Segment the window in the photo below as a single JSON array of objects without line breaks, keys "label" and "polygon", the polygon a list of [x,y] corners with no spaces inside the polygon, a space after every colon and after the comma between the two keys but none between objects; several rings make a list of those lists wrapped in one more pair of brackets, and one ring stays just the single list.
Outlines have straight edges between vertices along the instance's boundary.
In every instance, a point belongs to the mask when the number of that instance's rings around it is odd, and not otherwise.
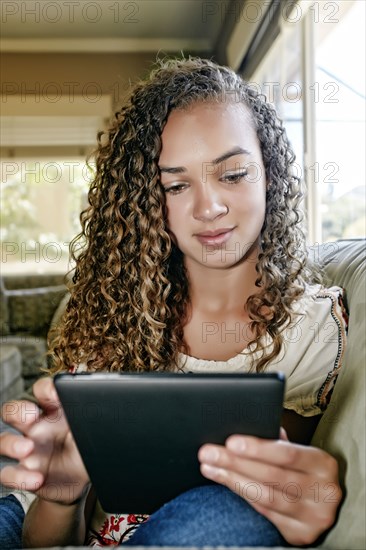
[{"label": "window", "polygon": [[48,272],[64,274],[70,269],[68,249],[70,241],[80,232],[79,216],[86,203],[86,195],[93,174],[86,164],[86,159],[97,147],[97,132],[106,127],[112,109],[111,96],[103,96],[98,104],[88,102],[82,97],[76,96],[50,101],[43,95],[29,94],[25,96],[18,95],[1,97],[2,104],[1,129],[2,160],[0,164],[1,176],[1,269],[3,274],[22,273],[44,273]]},{"label": "window", "polygon": [[365,41],[364,36],[365,2],[349,2],[343,2],[343,10],[339,18],[336,13],[329,21],[320,21],[314,25],[315,53],[315,83],[313,91],[315,101],[317,160],[315,183],[320,186],[322,229],[322,240],[329,241],[344,237],[361,236],[365,234],[365,135]]},{"label": "window", "polygon": [[351,0],[334,2],[303,2],[296,5],[291,15],[282,11],[281,32],[258,68],[251,78],[275,105],[285,125],[297,157],[297,167],[307,189],[306,203],[309,243],[323,242],[343,238],[365,236],[365,165],[364,161],[365,139],[365,47],[364,40],[365,2]]},{"label": "window", "polygon": [[85,163],[85,158],[74,157],[66,159],[5,159],[1,162],[2,188],[1,244],[2,250],[1,260],[3,273],[29,272],[34,273],[51,272],[66,273],[69,268],[68,246],[71,240],[80,230],[79,215],[86,203],[86,194],[92,175],[91,171]]}]

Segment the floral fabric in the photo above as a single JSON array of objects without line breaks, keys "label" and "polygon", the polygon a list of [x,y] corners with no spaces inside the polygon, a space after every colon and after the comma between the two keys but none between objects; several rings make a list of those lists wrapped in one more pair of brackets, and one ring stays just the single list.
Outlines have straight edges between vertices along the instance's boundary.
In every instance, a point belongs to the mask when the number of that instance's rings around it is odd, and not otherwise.
[{"label": "floral fabric", "polygon": [[150,516],[146,515],[124,514],[105,514],[97,501],[96,509],[93,516],[91,528],[90,528],[87,539],[86,544],[93,547],[116,546],[121,544],[129,539],[140,524],[144,522]]}]

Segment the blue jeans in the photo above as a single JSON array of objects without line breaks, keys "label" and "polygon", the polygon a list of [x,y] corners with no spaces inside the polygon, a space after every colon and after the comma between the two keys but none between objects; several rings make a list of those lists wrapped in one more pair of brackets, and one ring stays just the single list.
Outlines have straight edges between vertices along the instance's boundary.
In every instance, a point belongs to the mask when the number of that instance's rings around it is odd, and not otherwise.
[{"label": "blue jeans", "polygon": [[10,550],[22,548],[22,529],[24,517],[25,515],[22,506],[17,498],[12,495],[0,498],[0,548],[3,550]]},{"label": "blue jeans", "polygon": [[190,490],[182,494],[168,503],[151,515],[147,521],[139,526],[131,538],[121,545],[140,546],[235,546],[264,547],[289,546],[273,524],[263,516],[257,512],[243,499],[225,487],[218,485],[209,485]]},{"label": "blue jeans", "polygon": [[[166,504],[156,512],[144,523],[138,527],[136,531],[128,541],[122,544],[133,546],[141,545],[150,546],[261,546],[271,547],[288,545],[273,524],[257,512],[244,500],[224,487],[217,485],[211,485],[189,490]],[[13,550],[17,548],[22,548],[22,528],[24,517],[24,512],[22,506],[14,496],[11,495],[0,499],[0,550]]]}]

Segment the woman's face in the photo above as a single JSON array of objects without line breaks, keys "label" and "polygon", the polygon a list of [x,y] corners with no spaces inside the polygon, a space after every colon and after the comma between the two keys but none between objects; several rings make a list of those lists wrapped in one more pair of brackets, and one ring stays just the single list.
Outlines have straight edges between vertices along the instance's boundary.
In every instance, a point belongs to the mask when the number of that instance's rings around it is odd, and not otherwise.
[{"label": "woman's face", "polygon": [[162,149],[159,161],[161,173],[161,182],[165,190],[168,214],[168,227],[175,243],[184,255],[187,267],[198,264],[213,268],[225,268],[235,265],[248,255],[248,251],[256,250],[265,215],[265,203],[266,181],[260,146],[247,108],[241,104],[218,104],[206,103],[194,105],[187,110],[176,110],[171,113],[162,134]]}]

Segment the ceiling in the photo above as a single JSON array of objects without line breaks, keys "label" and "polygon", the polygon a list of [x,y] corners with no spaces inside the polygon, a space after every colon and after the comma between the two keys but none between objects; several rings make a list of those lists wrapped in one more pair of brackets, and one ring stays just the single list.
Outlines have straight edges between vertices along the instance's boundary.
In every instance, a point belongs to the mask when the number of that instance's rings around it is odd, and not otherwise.
[{"label": "ceiling", "polygon": [[[175,54],[180,51],[202,55],[210,57],[221,51],[231,66],[238,66],[259,24],[249,24],[240,12],[245,0],[93,0],[33,0],[11,1],[1,1],[2,32],[0,42],[1,50],[5,53],[25,54],[24,64],[37,67],[36,56],[27,61],[27,54],[55,54],[54,66],[57,67],[58,54],[74,54],[70,59],[70,65],[77,66],[78,54],[119,54],[146,53],[155,55],[159,52]],[[68,105],[68,110],[74,106],[74,112],[65,115],[61,108],[61,101],[50,103],[28,95],[26,105],[20,95],[7,98],[7,112],[2,114],[1,144],[13,154],[16,147],[30,146],[35,147],[75,145],[88,146],[95,143],[95,135],[105,119],[105,112],[111,112],[110,104],[105,106],[103,113],[94,112],[96,105],[92,104],[93,112],[83,112],[86,103]],[[255,0],[258,5],[266,5],[269,0]],[[11,101],[15,101],[13,113],[11,109]],[[34,74],[28,72],[29,82]],[[32,83],[28,82],[27,86],[32,90]]]},{"label": "ceiling", "polygon": [[92,2],[88,0],[52,1],[26,1],[18,2],[2,2],[2,31],[1,48],[5,52],[100,52],[157,51],[161,49],[166,51],[189,50],[204,52],[212,52],[222,29],[231,0],[202,1],[198,0],[101,0]]}]

